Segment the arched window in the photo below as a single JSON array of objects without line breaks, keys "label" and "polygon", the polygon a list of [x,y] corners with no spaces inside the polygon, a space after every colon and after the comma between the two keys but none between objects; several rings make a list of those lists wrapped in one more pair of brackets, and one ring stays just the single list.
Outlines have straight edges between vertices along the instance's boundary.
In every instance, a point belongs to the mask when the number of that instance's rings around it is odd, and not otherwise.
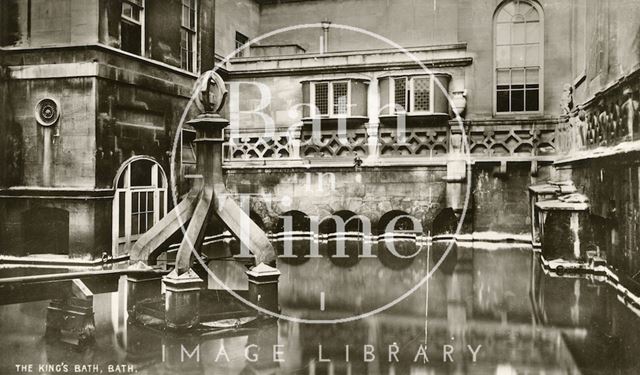
[{"label": "arched window", "polygon": [[165,174],[160,165],[152,159],[145,157],[136,157],[124,163],[119,172],[115,181],[116,191],[113,204],[113,233],[114,255],[124,254],[133,242],[160,220],[166,214],[167,206],[167,182]]},{"label": "arched window", "polygon": [[513,0],[505,3],[497,10],[494,21],[495,51],[495,113],[542,112],[543,45],[544,41],[542,11],[536,3],[524,0]]}]

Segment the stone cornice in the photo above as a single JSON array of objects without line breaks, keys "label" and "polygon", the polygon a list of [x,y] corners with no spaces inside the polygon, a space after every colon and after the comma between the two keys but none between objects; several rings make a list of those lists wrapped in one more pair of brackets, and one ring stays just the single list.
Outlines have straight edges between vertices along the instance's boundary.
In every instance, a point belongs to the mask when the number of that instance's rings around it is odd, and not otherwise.
[{"label": "stone cornice", "polygon": [[147,89],[187,98],[190,97],[193,83],[198,78],[196,74],[150,59],[125,52],[115,48],[100,44],[74,45],[56,46],[37,48],[33,47],[23,48],[0,48],[9,78],[19,80],[94,77],[106,79],[133,85],[145,86]]},{"label": "stone cornice", "polygon": [[25,186],[23,187],[13,187],[6,189],[0,189],[0,199],[6,198],[11,199],[23,198],[24,199],[36,198],[40,199],[44,198],[70,200],[85,200],[108,199],[112,199],[114,194],[114,189],[72,188],[50,187],[39,187]]},{"label": "stone cornice", "polygon": [[[302,54],[285,56],[263,57],[247,57],[231,59],[226,67],[231,78],[237,78],[263,76],[274,76],[297,75],[320,74],[328,72],[336,73],[378,71],[383,71],[420,68],[420,64],[408,56],[402,51],[395,49],[376,49],[359,51],[337,52],[322,54]],[[473,62],[473,58],[467,55],[465,43],[447,45],[407,48],[406,51],[410,53],[422,64],[428,68],[435,68],[468,66]]]}]

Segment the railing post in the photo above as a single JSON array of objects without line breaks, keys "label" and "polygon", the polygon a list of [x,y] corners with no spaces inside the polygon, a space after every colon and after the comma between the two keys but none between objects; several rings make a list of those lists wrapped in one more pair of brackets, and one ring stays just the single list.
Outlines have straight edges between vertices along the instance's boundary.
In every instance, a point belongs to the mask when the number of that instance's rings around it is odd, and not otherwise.
[{"label": "railing post", "polygon": [[302,124],[297,124],[289,127],[288,133],[289,141],[288,139],[290,156],[293,159],[300,159],[301,143]]},{"label": "railing post", "polygon": [[462,139],[462,134],[455,132],[455,133],[450,129],[448,157],[447,163],[446,190],[446,205],[456,211],[462,210],[464,203],[464,184],[466,181],[466,163],[464,159]]},{"label": "railing post", "polygon": [[368,155],[367,160],[370,161],[374,161],[378,159],[379,155],[379,127],[380,123],[379,118],[380,107],[379,86],[379,80],[377,76],[373,75],[369,83],[367,99],[367,112],[369,121],[365,125],[367,132]]}]

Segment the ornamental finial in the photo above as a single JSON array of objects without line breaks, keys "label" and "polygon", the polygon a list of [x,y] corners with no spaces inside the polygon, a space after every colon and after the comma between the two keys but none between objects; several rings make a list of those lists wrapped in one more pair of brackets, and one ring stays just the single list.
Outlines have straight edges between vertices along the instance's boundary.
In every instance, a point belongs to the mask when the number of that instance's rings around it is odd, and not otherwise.
[{"label": "ornamental finial", "polygon": [[227,91],[223,79],[217,73],[210,69],[201,76],[199,89],[197,98],[196,99],[196,104],[199,110],[205,113],[214,113],[219,114],[225,103],[227,95]]}]

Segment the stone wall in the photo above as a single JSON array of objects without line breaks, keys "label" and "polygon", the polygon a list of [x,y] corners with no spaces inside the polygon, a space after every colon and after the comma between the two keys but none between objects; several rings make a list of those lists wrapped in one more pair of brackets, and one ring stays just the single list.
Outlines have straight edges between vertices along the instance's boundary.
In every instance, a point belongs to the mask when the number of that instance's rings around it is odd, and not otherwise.
[{"label": "stone wall", "polygon": [[635,275],[640,269],[640,200],[639,196],[640,188],[639,180],[640,172],[638,161],[638,153],[599,158],[591,158],[569,164],[565,163],[558,166],[563,178],[572,180],[579,191],[583,193],[589,198],[591,209],[591,223],[596,243],[604,253],[608,262],[630,276]]},{"label": "stone wall", "polygon": [[[360,0],[339,1],[271,2],[261,6],[260,34],[286,26],[301,24],[318,23],[326,19],[334,23],[358,27],[377,33],[394,41],[405,47],[410,47],[434,44],[454,43],[458,41],[457,28],[451,26],[457,24],[458,4],[454,1],[439,1],[435,7],[433,1],[396,0],[392,2],[385,0],[364,1]],[[390,47],[381,42],[365,35],[345,30],[332,29],[329,33],[328,51],[340,51]],[[310,52],[319,53],[319,39],[323,32],[319,27],[316,29],[298,30],[279,35],[268,40],[274,44],[298,44]]]},{"label": "stone wall", "polygon": [[[239,32],[250,39],[259,36],[260,10],[259,4],[254,0],[217,0],[215,4],[216,9],[215,22],[216,45],[215,52],[224,57],[231,53],[235,50],[235,33]],[[258,44],[269,44],[268,40]],[[249,51],[247,50],[244,55],[248,55]]]},{"label": "stone wall", "polygon": [[274,230],[280,214],[293,210],[300,211],[308,215],[315,215],[321,218],[342,211],[349,211],[369,218],[374,231],[381,216],[392,210],[400,210],[415,217],[421,221],[425,233],[430,230],[435,217],[445,206],[445,183],[442,179],[446,174],[446,167],[418,168],[399,167],[393,170],[387,169],[363,169],[359,171],[352,169],[325,169],[315,168],[311,171],[291,170],[228,170],[225,183],[231,193],[252,194],[251,209],[262,218],[267,230]]},{"label": "stone wall", "polygon": [[623,0],[612,2],[583,0],[578,2],[580,6],[576,10],[580,12],[576,14],[577,19],[585,24],[584,30],[580,29],[574,30],[574,38],[576,42],[576,48],[581,49],[586,57],[579,61],[582,65],[574,67],[576,82],[575,103],[580,104],[619,79],[638,69],[640,61],[640,40],[638,36],[640,21],[636,16],[640,11],[640,3],[633,0]]},{"label": "stone wall", "polygon": [[[90,78],[51,79],[9,80],[7,84],[9,92],[6,105],[8,112],[5,123],[7,136],[2,139],[3,149],[7,150],[2,161],[6,166],[6,179],[0,180],[0,186],[7,187],[12,185],[35,186],[94,187],[95,170],[95,120],[93,116],[95,108],[95,98],[93,92],[94,81]],[[43,171],[45,164],[43,157],[45,137],[44,128],[37,123],[35,117],[35,106],[43,98],[53,98],[59,102],[61,115],[57,126],[52,130],[51,147],[52,159],[50,164],[51,174],[50,184],[44,184]]]},{"label": "stone wall", "polygon": [[32,0],[28,2],[21,0],[5,0],[2,11],[7,13],[8,21],[2,30],[4,35],[0,40],[0,45],[34,47],[65,44],[86,44],[98,42],[98,0]]},{"label": "stone wall", "polygon": [[473,210],[473,230],[477,232],[493,231],[520,234],[530,234],[530,224],[528,198],[528,186],[537,182],[544,182],[553,177],[554,173],[552,167],[546,166],[539,169],[537,176],[531,176],[529,163],[508,163],[506,173],[499,173],[497,164],[476,164],[473,169],[473,200],[471,206]]},{"label": "stone wall", "polygon": [[[413,216],[421,221],[424,233],[433,231],[434,221],[440,212],[447,207],[446,194],[446,166],[431,166],[427,167],[365,168],[359,170],[340,168],[314,168],[308,171],[275,169],[228,169],[225,183],[231,193],[251,195],[250,208],[263,222],[266,230],[275,231],[279,216],[290,211],[300,211],[305,214],[323,217],[344,211],[349,211],[369,218],[375,234],[381,216],[392,211],[400,211]],[[528,234],[530,230],[527,189],[530,184],[551,178],[551,168],[547,166],[540,169],[536,178],[531,176],[529,163],[516,163],[508,165],[508,175],[500,175],[492,164],[476,164],[473,169],[471,196],[469,202],[469,208],[463,229],[464,233],[493,231],[514,234]]]},{"label": "stone wall", "polygon": [[4,255],[11,255],[22,256],[30,254],[52,253],[67,254],[71,257],[94,258],[99,258],[103,252],[111,253],[111,239],[110,235],[111,223],[111,199],[94,199],[88,200],[48,197],[40,197],[35,195],[31,197],[18,197],[10,199],[0,199],[0,253]]},{"label": "stone wall", "polygon": [[[494,117],[493,104],[493,63],[494,59],[493,20],[495,10],[503,2],[499,0],[415,1],[403,0],[390,2],[385,0],[367,1],[365,5],[362,0],[336,1],[272,2],[261,6],[260,35],[289,25],[320,23],[325,18],[335,23],[359,27],[386,37],[404,47],[466,43],[469,56],[473,57],[473,64],[467,68],[464,87],[468,90],[467,119],[486,119]],[[559,104],[563,85],[572,82],[571,67],[571,42],[567,37],[571,32],[571,16],[573,8],[569,2],[560,0],[545,0],[538,2],[543,9],[545,42],[544,59],[544,108],[542,115],[556,116],[560,113]],[[391,47],[387,44],[363,34],[346,30],[331,29],[329,33],[329,52]],[[311,53],[318,53],[322,31],[319,27],[314,29],[297,30],[277,35],[264,41],[273,44],[298,44]],[[502,118],[523,117],[520,115],[501,115]],[[620,12],[624,12],[625,6],[620,6]]]}]

